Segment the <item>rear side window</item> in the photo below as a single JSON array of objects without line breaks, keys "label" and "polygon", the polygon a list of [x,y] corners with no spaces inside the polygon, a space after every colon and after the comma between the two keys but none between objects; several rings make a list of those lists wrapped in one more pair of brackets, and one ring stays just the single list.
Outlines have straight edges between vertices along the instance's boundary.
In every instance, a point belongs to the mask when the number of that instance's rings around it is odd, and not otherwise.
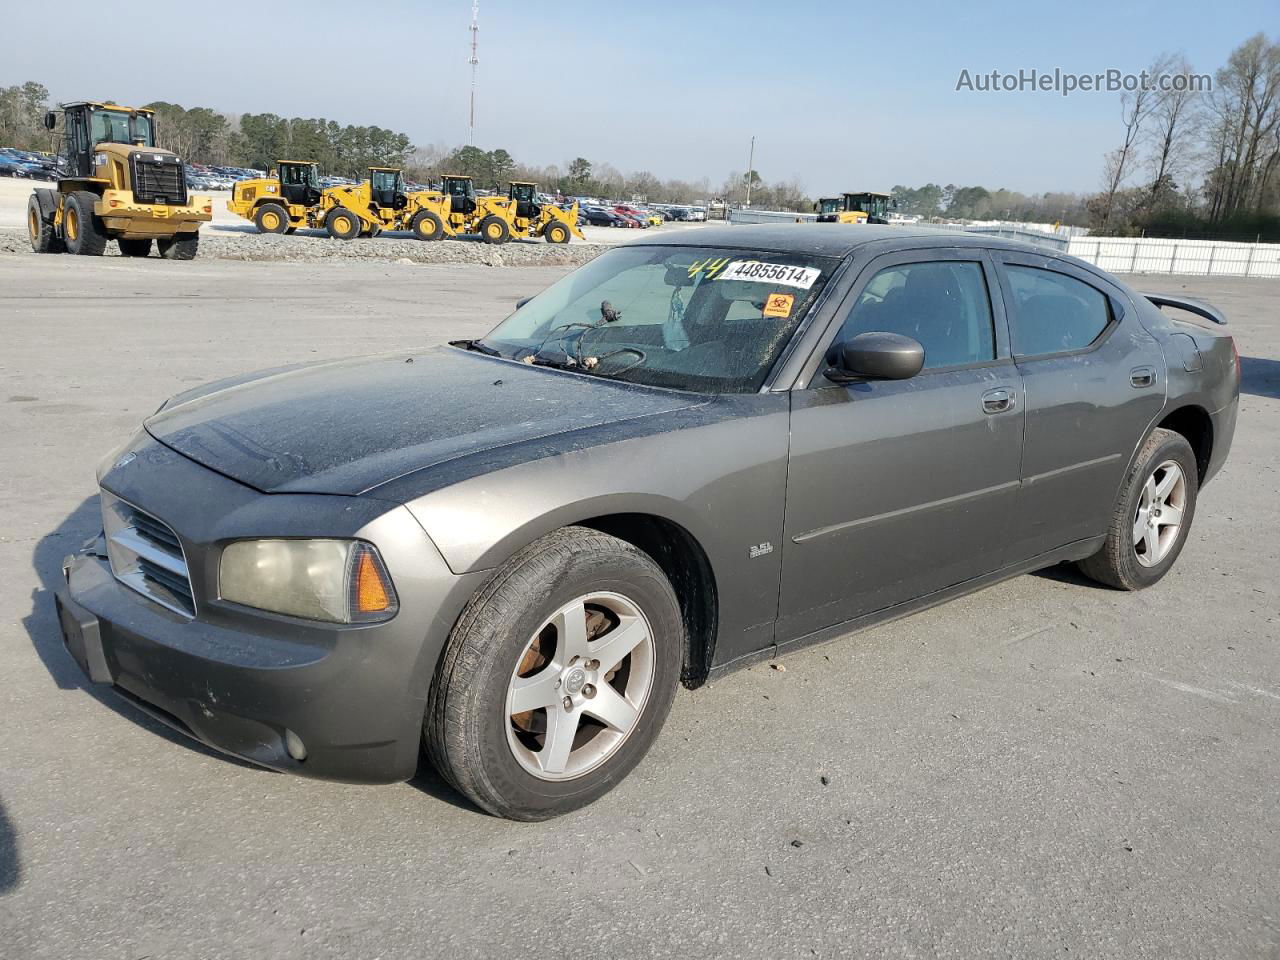
[{"label": "rear side window", "polygon": [[982,266],[978,262],[956,261],[932,261],[896,265],[882,269],[867,283],[845,322],[839,337],[841,341],[864,332],[891,332],[915,338],[925,349],[925,369],[993,361],[995,356],[991,307]]},{"label": "rear side window", "polygon": [[1019,356],[1037,356],[1085,348],[1097,340],[1112,320],[1110,306],[1105,294],[1088,284],[1062,273],[1030,267],[1005,265],[1015,304],[1011,325],[1013,352]]}]

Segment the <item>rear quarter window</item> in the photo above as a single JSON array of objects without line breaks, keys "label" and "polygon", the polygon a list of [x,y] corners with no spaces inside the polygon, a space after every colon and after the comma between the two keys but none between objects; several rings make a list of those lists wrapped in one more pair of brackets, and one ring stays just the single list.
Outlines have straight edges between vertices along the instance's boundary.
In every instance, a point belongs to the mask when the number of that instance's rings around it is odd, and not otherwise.
[{"label": "rear quarter window", "polygon": [[1108,297],[1096,288],[1071,276],[1051,270],[1006,264],[1005,269],[1013,293],[1014,307],[1011,322],[1013,353],[1020,357],[1038,356],[1083,349],[1094,343],[1111,323],[1112,315]]}]

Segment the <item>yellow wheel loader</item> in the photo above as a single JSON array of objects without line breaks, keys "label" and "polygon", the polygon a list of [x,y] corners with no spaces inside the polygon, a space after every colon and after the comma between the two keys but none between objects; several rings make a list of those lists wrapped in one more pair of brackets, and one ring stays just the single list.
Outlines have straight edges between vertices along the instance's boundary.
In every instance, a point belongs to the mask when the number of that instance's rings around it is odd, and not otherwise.
[{"label": "yellow wheel loader", "polygon": [[840,197],[819,199],[815,205],[818,222],[887,224],[886,213],[896,205],[890,194],[874,192],[862,192],[860,193],[845,193]]},{"label": "yellow wheel loader", "polygon": [[[110,241],[116,241],[123,256],[148,256],[154,242],[162,258],[189,261],[197,255],[200,224],[212,220],[212,198],[188,195],[185,165],[173,152],[156,148],[153,111],[95,102],[73,102],[59,105],[65,121],[61,153],[65,168],[55,188],[37,188],[29,200],[28,223],[31,244],[36,253],[67,252],[80,255],[102,255]],[[56,129],[58,111],[48,111],[43,119],[47,130]]]},{"label": "yellow wheel loader", "polygon": [[477,196],[471,177],[447,175],[442,178],[443,193],[449,204],[448,223],[456,234],[478,234],[485,243],[502,244],[513,238],[541,237],[552,243],[567,243],[572,235],[585,239],[577,227],[578,210],[575,202],[568,210],[536,202],[536,184],[527,182],[511,182],[507,196]]},{"label": "yellow wheel loader", "polygon": [[[407,191],[402,171],[398,168],[372,166],[369,170],[369,178],[358,185],[333,187],[324,192],[321,204],[327,207],[326,225],[331,235],[342,240],[357,234],[375,236],[383,230],[411,230],[417,238],[426,241],[439,240],[456,233],[449,219],[449,201],[437,191]],[[352,234],[352,216],[359,221]]]},{"label": "yellow wheel loader", "polygon": [[290,234],[303,227],[324,228],[321,206],[322,190],[319,184],[318,164],[309,162],[278,160],[274,175],[240,181],[233,184],[231,199],[227,203],[228,210],[253,222],[260,232]]}]

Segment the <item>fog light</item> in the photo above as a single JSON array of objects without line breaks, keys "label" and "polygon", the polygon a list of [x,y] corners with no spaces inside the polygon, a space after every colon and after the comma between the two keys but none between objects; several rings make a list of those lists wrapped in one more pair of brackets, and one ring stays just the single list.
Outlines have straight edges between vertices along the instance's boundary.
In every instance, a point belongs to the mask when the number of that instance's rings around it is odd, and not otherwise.
[{"label": "fog light", "polygon": [[299,736],[291,730],[285,729],[285,743],[287,751],[292,758],[300,762],[305,761],[307,755],[307,751],[303,742]]}]

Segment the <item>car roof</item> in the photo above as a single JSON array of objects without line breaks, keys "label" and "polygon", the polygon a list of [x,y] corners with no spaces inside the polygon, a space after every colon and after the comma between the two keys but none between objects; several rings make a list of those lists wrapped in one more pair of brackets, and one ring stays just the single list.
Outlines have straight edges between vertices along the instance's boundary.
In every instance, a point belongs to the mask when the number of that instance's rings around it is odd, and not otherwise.
[{"label": "car roof", "polygon": [[870,243],[880,244],[880,251],[932,246],[943,247],[968,246],[1016,250],[1054,256],[1052,251],[1026,243],[986,235],[923,227],[873,224],[828,224],[807,222],[791,224],[749,224],[700,228],[695,234],[680,232],[644,240],[644,245],[672,245],[740,248],[841,258]]}]

